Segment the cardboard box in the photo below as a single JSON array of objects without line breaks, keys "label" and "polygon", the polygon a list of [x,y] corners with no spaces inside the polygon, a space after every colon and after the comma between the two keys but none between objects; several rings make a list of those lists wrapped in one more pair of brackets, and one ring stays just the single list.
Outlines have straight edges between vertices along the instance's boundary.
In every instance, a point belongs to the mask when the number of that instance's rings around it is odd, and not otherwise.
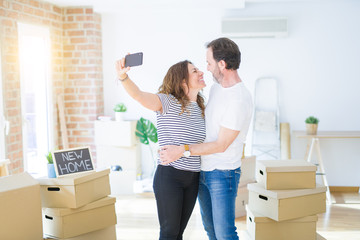
[{"label": "cardboard box", "polygon": [[241,171],[240,182],[239,184],[251,182],[255,182],[255,174],[256,160],[256,156],[246,156],[245,158],[241,160]]},{"label": "cardboard box", "polygon": [[295,219],[291,220],[278,222],[264,216],[258,213],[253,211],[246,205],[247,217],[247,230],[253,240],[266,240],[270,239],[283,240],[316,240],[316,223],[318,219],[317,215],[313,215]]},{"label": "cardboard box", "polygon": [[59,238],[47,237],[44,239],[51,240],[55,239],[60,240],[116,240],[116,226],[114,225],[103,229],[102,229],[88,233],[74,237],[68,238]]},{"label": "cardboard box", "polygon": [[[255,239],[251,238],[249,233],[247,232],[249,231],[239,231],[240,235],[239,233],[240,236],[238,237],[243,237],[240,239],[249,240],[253,240]],[[321,236],[321,235],[317,233],[317,236],[316,240],[327,240]],[[271,240],[273,239],[268,239]]]},{"label": "cardboard box", "polygon": [[246,211],[245,207],[248,203],[249,196],[249,192],[246,185],[238,188],[237,197],[236,196],[235,207],[235,218],[237,218],[242,217],[246,215]]},{"label": "cardboard box", "polygon": [[43,208],[43,219],[44,233],[51,236],[59,238],[70,238],[105,228],[116,224],[117,220],[116,218],[115,205],[116,198],[110,197],[106,197],[76,209],[64,208]]},{"label": "cardboard box", "polygon": [[262,161],[257,161],[256,168],[256,178],[257,182],[261,184],[265,189],[272,190],[293,189],[316,188],[316,166],[313,164],[304,160],[264,160]]},{"label": "cardboard box", "polygon": [[265,190],[260,183],[253,183],[248,185],[249,193],[249,205],[250,209],[274,220],[281,221],[293,219],[326,212],[326,187],[322,185],[317,185],[317,187],[313,189],[282,190]]},{"label": "cardboard box", "polygon": [[12,240],[25,239],[39,240],[43,239],[43,235],[41,211],[40,187],[37,181],[26,172],[23,173],[0,178],[0,239]]},{"label": "cardboard box", "polygon": [[78,208],[94,201],[105,197],[110,194],[109,169],[106,169],[98,172],[83,173],[66,176],[58,178],[41,178],[37,179],[41,186],[41,193],[42,207],[53,208]]}]

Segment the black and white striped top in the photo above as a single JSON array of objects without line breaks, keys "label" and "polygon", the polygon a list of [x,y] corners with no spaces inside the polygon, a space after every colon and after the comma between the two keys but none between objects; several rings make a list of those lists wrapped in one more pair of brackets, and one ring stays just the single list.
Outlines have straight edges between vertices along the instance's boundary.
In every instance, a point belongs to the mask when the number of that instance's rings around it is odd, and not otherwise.
[{"label": "black and white striped top", "polygon": [[[176,98],[172,95],[163,94],[159,93],[158,96],[162,104],[163,112],[157,112],[157,126],[159,145],[160,147],[166,145],[178,145],[202,143],[205,138],[205,120],[202,116],[201,109],[196,102],[191,102],[187,108],[190,111],[184,111],[181,115],[181,104],[177,102]],[[201,167],[200,160],[200,156],[191,156],[188,158],[183,157],[169,164],[171,166],[177,169],[190,171],[199,172]],[[158,158],[158,164],[161,162]]]}]

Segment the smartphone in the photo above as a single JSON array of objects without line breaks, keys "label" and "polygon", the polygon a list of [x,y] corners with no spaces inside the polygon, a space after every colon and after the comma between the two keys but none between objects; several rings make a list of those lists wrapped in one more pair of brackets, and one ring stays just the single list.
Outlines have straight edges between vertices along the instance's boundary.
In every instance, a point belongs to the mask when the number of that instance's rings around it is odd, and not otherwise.
[{"label": "smartphone", "polygon": [[125,56],[125,67],[131,66],[130,67],[142,65],[143,61],[143,53],[141,52],[137,52],[139,53],[136,53],[128,55]]}]

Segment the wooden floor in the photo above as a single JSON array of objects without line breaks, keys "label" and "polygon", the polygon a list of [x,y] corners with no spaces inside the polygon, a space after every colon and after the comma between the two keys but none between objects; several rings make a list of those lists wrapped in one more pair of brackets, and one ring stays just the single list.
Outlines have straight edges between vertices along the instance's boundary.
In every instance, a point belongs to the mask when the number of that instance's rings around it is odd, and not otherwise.
[{"label": "wooden floor", "polygon": [[[155,200],[152,193],[147,194],[126,196],[117,196],[116,208],[117,216],[117,240],[154,240],[158,239],[159,233],[159,227],[157,217]],[[319,219],[317,223],[317,232],[323,236],[326,240],[360,240],[360,193],[332,193],[333,205],[327,205],[327,209],[326,213],[318,215]],[[201,217],[198,204],[196,205],[194,211],[184,234],[184,240],[206,240],[208,239],[201,223]],[[246,228],[246,221],[244,216],[235,220],[240,239],[242,239],[243,232]]]}]

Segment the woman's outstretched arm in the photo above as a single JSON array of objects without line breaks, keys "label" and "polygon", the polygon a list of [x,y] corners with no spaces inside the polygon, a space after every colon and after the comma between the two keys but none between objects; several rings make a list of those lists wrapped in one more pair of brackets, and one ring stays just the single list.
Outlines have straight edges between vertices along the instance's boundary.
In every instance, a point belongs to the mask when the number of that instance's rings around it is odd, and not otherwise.
[{"label": "woman's outstretched arm", "polygon": [[154,111],[162,111],[162,106],[161,102],[159,98],[156,94],[151,93],[142,91],[139,88],[130,78],[127,73],[130,69],[130,67],[125,67],[125,58],[123,58],[117,61],[116,60],[116,65],[115,67],[117,72],[117,76],[120,81],[127,92],[131,97],[140,103],[144,107]]}]

